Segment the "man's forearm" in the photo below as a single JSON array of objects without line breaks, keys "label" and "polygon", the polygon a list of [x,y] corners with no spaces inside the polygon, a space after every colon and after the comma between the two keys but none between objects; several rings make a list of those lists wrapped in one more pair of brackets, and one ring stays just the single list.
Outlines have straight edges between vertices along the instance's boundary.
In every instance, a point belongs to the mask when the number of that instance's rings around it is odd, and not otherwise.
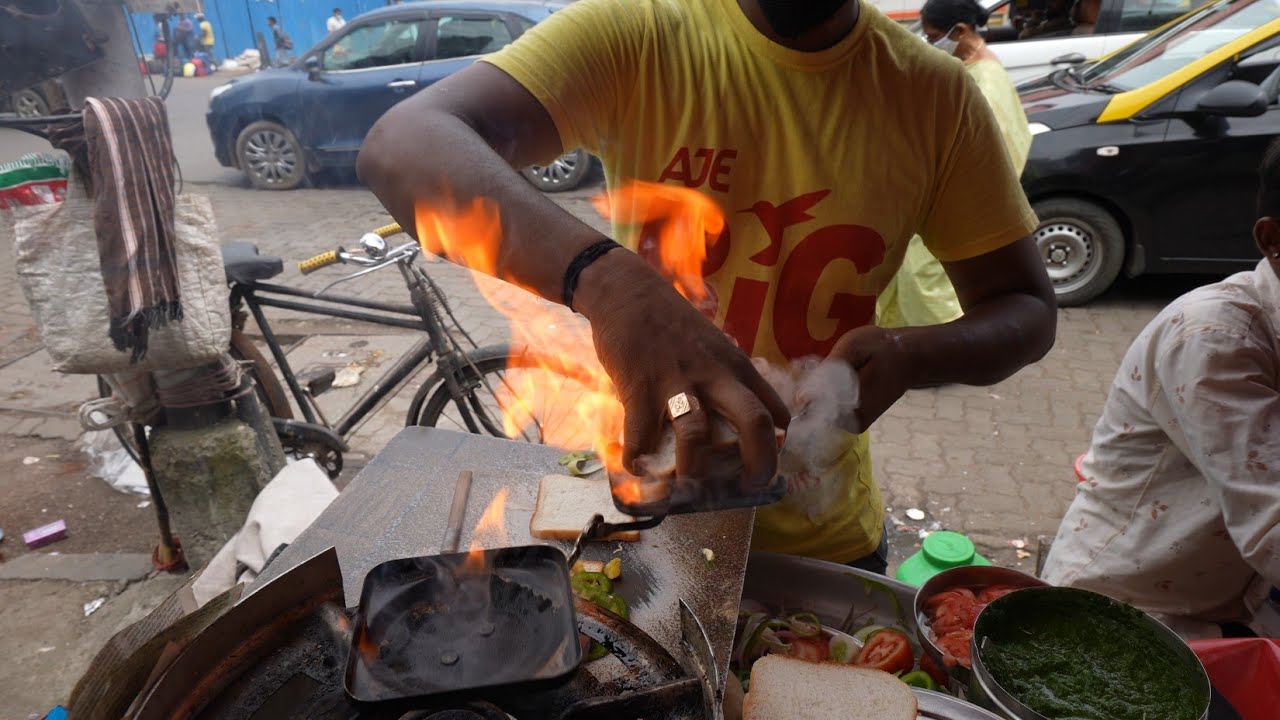
[{"label": "man's forearm", "polygon": [[908,328],[893,331],[907,358],[911,359],[911,385],[915,387],[949,383],[976,385],[990,385],[1004,380],[1020,369],[1041,359],[1053,345],[1056,329],[1056,307],[1035,294],[1014,293],[992,298],[966,310],[964,316],[952,322],[935,326]]},{"label": "man's forearm", "polygon": [[576,253],[604,236],[562,209],[523,179],[495,149],[461,118],[444,111],[408,107],[409,101],[392,110],[371,130],[358,159],[358,173],[402,227],[416,237],[415,211],[418,202],[427,203],[442,211],[468,205],[477,198],[484,198],[499,207],[503,240],[497,246],[496,275],[532,289],[548,300],[559,301],[564,270]]}]

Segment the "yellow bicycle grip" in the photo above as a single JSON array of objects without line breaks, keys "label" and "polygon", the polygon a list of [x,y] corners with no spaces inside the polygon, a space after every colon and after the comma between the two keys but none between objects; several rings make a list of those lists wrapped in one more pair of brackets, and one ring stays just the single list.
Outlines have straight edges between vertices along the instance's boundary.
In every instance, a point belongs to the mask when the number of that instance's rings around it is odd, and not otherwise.
[{"label": "yellow bicycle grip", "polygon": [[302,274],[306,275],[328,266],[339,262],[337,251],[329,251],[300,262],[298,263],[299,270]]},{"label": "yellow bicycle grip", "polygon": [[397,223],[392,223],[372,230],[371,232],[385,239],[389,237],[393,236],[402,232],[401,226]]}]

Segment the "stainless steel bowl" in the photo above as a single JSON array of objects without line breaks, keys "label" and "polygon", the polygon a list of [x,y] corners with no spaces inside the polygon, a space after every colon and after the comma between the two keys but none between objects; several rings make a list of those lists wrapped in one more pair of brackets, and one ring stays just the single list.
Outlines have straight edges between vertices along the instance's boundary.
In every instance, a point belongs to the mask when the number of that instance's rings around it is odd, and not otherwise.
[{"label": "stainless steel bowl", "polygon": [[1018,587],[1043,587],[1049,584],[1030,575],[1011,569],[994,566],[962,566],[943,571],[929,579],[915,594],[914,609],[918,639],[923,651],[940,667],[944,668],[953,679],[953,685],[961,688],[969,686],[970,671],[959,664],[947,665],[944,652],[933,641],[928,618],[924,610],[924,603],[932,596],[943,591],[955,588],[983,588],[993,585],[1008,585]]},{"label": "stainless steel bowl", "polygon": [[1211,694],[1208,677],[1198,657],[1178,635],[1150,616],[1130,606],[1103,595],[1082,589],[1058,587],[1041,587],[1018,592],[992,602],[980,614],[976,623],[971,652],[973,669],[968,697],[973,702],[996,712],[1011,720],[1051,720],[1022,703],[995,681],[982,659],[983,640],[990,635],[997,622],[1008,622],[1007,615],[1025,611],[1024,607],[1043,608],[1044,612],[1062,611],[1074,602],[1098,604],[1105,608],[1111,607],[1134,618],[1151,629],[1176,660],[1191,670],[1204,698],[1204,706],[1198,716],[1199,720],[1208,720]]}]

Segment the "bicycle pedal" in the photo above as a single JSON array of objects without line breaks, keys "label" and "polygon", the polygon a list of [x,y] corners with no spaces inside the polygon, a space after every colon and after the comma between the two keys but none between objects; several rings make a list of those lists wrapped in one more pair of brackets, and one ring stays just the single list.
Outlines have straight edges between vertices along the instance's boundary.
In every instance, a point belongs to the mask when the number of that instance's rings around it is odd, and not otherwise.
[{"label": "bicycle pedal", "polygon": [[297,378],[310,396],[315,397],[331,389],[336,377],[336,369],[331,367],[306,368],[297,374]]}]

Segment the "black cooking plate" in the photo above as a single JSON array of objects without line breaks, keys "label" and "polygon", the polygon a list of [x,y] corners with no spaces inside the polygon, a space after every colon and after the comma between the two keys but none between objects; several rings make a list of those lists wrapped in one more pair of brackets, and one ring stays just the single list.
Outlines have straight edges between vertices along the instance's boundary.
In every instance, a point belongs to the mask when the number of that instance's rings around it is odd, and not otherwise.
[{"label": "black cooking plate", "polygon": [[567,564],[561,550],[547,546],[525,546],[482,551],[468,563],[469,552],[393,560],[374,567],[366,577],[354,621],[345,674],[346,693],[359,702],[451,700],[482,695],[489,700],[506,693],[525,693],[568,681],[581,659]]}]

